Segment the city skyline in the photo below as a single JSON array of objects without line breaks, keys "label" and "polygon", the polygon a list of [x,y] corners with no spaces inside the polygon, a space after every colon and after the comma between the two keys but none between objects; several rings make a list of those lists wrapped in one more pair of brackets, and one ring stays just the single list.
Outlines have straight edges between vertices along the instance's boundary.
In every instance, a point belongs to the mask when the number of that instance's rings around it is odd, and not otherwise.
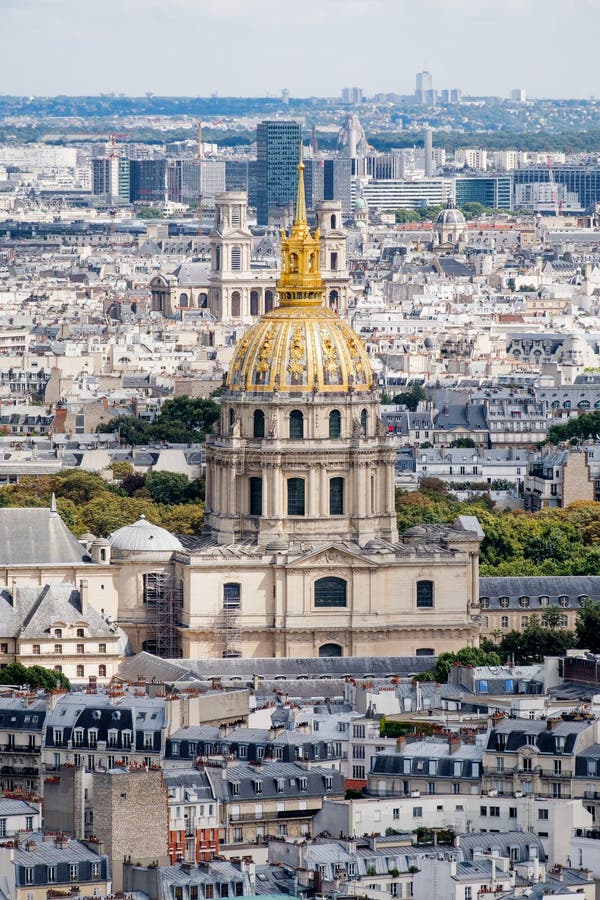
[{"label": "city skyline", "polygon": [[[359,84],[367,95],[379,92],[414,93],[416,72],[426,68],[432,73],[434,87],[459,87],[465,94],[508,96],[511,88],[524,87],[530,97],[583,98],[600,92],[582,61],[593,56],[595,36],[600,25],[600,9],[590,0],[548,0],[542,16],[535,0],[507,0],[502,6],[483,0],[476,8],[462,0],[449,7],[440,0],[427,0],[409,7],[391,0],[309,0],[301,6],[269,0],[174,0],[166,7],[154,0],[91,0],[84,6],[72,0],[0,0],[7,41],[0,71],[3,93],[32,95],[117,93],[204,96],[217,92],[224,96],[264,96],[288,88],[293,96],[337,96],[346,84]],[[568,23],[569,41],[560,40],[556,22]]]}]

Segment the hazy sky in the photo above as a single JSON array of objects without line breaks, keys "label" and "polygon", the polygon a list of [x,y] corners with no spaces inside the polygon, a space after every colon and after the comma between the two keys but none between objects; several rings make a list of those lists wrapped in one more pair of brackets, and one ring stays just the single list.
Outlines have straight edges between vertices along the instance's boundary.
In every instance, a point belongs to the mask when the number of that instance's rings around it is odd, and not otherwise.
[{"label": "hazy sky", "polygon": [[530,96],[581,97],[600,95],[600,71],[596,63],[600,18],[600,0],[297,0],[31,0],[0,0],[0,23],[3,39],[0,60],[0,94],[95,94],[112,91],[138,95],[148,92],[173,95],[263,95],[289,88],[293,96],[337,96],[343,86],[359,85],[368,94],[380,91],[413,93],[415,72],[426,67],[432,72],[435,87],[460,87],[465,93],[506,95],[511,87],[524,87]]}]

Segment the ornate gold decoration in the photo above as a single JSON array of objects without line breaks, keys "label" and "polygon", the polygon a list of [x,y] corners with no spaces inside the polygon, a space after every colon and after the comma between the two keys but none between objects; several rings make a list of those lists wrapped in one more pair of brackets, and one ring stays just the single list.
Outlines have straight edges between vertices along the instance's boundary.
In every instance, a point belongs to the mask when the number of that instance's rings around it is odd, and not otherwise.
[{"label": "ornate gold decoration", "polygon": [[320,271],[320,237],[318,229],[312,235],[307,223],[304,196],[304,166],[300,160],[295,221],[289,236],[282,232],[282,262],[278,288],[279,305],[266,314],[248,330],[237,346],[227,377],[227,386],[231,391],[268,392],[305,392],[318,391],[344,393],[350,391],[371,391],[373,384],[373,374],[366,350],[359,337],[335,312],[323,306],[323,284]]}]

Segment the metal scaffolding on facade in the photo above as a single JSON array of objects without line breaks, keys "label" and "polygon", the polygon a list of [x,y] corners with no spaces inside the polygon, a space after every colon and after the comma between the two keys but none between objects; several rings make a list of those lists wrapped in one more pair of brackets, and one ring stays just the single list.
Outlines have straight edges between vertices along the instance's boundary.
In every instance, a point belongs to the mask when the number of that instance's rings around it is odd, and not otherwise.
[{"label": "metal scaffolding on facade", "polygon": [[224,658],[241,657],[241,631],[240,608],[240,585],[236,583],[224,584],[223,607],[222,612],[216,622],[216,640],[220,654]]},{"label": "metal scaffolding on facade", "polygon": [[177,628],[183,599],[181,587],[173,574],[166,572],[152,572],[144,575],[144,603],[147,614],[147,624],[148,628],[146,645],[149,652],[163,658],[177,658],[182,656],[180,636]]}]

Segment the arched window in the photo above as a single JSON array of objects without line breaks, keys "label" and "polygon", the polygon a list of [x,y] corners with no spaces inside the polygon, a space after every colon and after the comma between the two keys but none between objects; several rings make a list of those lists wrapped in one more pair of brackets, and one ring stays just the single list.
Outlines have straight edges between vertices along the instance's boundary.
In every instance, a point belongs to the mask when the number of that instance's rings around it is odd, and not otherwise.
[{"label": "arched window", "polygon": [[251,477],[249,480],[249,503],[250,515],[257,516],[262,516],[262,478],[258,477]]},{"label": "arched window", "polygon": [[84,666],[82,665],[77,665],[76,670],[76,675],[79,679],[84,677]]},{"label": "arched window", "polygon": [[289,259],[289,269],[290,273],[294,274],[298,272],[298,255],[295,253],[291,253]]},{"label": "arched window", "polygon": [[416,656],[434,656],[436,651],[432,648],[416,648]]},{"label": "arched window", "polygon": [[338,308],[339,295],[337,290],[331,290],[329,294],[329,305],[331,309],[335,310],[339,309]]},{"label": "arched window", "polygon": [[182,293],[179,298],[179,303],[180,307],[185,308],[187,308],[189,304],[189,299],[187,293]]},{"label": "arched window", "polygon": [[255,410],[253,417],[253,434],[254,438],[265,438],[265,416],[263,410]]},{"label": "arched window", "polygon": [[238,245],[234,245],[231,250],[231,269],[237,271],[241,270],[241,247]]},{"label": "arched window", "polygon": [[241,306],[240,291],[233,291],[231,298],[231,316],[234,318],[239,318],[241,314]]},{"label": "arched window", "polygon": [[342,657],[342,648],[340,645],[333,643],[326,643],[328,644],[321,645],[319,649],[319,657],[323,658],[327,658]]},{"label": "arched window", "polygon": [[208,297],[207,293],[203,292],[199,294],[198,300],[198,304],[199,308],[207,308],[208,304]]},{"label": "arched window", "polygon": [[221,248],[217,246],[215,249],[215,271],[219,272],[221,268]]},{"label": "arched window", "polygon": [[98,676],[101,677],[106,677],[106,665],[102,664],[100,664],[98,668]]},{"label": "arched window", "polygon": [[434,604],[434,585],[432,581],[428,580],[422,580],[417,582],[416,595],[416,602],[417,608],[433,608]]},{"label": "arched window", "polygon": [[333,516],[340,516],[344,514],[344,479],[341,477],[335,477],[330,479],[329,486],[329,514]]},{"label": "arched window", "polygon": [[332,410],[329,415],[329,438],[334,439],[341,437],[341,414],[339,410]]},{"label": "arched window", "polygon": [[363,408],[361,412],[360,419],[360,423],[361,429],[363,436],[367,436],[368,420],[368,415],[367,410]]},{"label": "arched window", "polygon": [[521,596],[519,599],[519,605],[523,608],[528,608],[530,604],[530,598],[527,596]]},{"label": "arched window", "polygon": [[289,433],[290,439],[302,439],[304,436],[304,417],[302,412],[298,410],[294,410],[290,413],[289,426]]},{"label": "arched window", "polygon": [[229,408],[229,429],[232,429],[235,421],[235,413],[233,408]]},{"label": "arched window", "polygon": [[273,307],[273,293],[270,289],[265,292],[265,312],[271,311]]},{"label": "arched window", "polygon": [[238,583],[225,583],[223,589],[223,607],[225,610],[230,609],[240,609],[241,605],[241,585]]},{"label": "arched window", "polygon": [[301,478],[289,478],[287,481],[287,514],[291,516],[305,516],[305,481]]},{"label": "arched window", "polygon": [[259,316],[259,294],[257,290],[252,290],[250,294],[250,314],[253,316]]},{"label": "arched window", "polygon": [[337,227],[337,222],[336,215],[332,213],[330,220],[330,225],[331,229],[336,229]]},{"label": "arched window", "polygon": [[341,578],[332,576],[327,576],[316,581],[314,587],[314,606],[318,608],[328,607],[345,608],[347,604],[347,584],[345,580]]}]

